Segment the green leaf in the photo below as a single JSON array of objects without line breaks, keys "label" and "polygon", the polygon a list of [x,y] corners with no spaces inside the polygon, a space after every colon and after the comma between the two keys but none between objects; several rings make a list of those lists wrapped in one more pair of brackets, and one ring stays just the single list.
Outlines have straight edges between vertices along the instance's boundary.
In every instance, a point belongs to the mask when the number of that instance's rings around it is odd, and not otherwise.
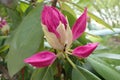
[{"label": "green leaf", "polygon": [[26,11],[26,10],[29,6],[30,5],[22,1],[20,3],[20,7],[23,13],[24,12]]},{"label": "green leaf", "polygon": [[1,47],[0,48],[0,54],[5,51],[9,49],[9,45],[5,45]]},{"label": "green leaf", "polygon": [[62,13],[66,16],[67,16],[70,27],[72,27],[74,23],[76,20],[76,18],[70,13],[68,11],[62,10]]},{"label": "green leaf", "polygon": [[87,40],[88,39],[93,42],[101,42],[102,40],[103,39],[99,36],[89,33],[86,32],[87,36]]},{"label": "green leaf", "polygon": [[79,39],[78,37],[78,41],[82,43],[83,45],[87,44],[86,33],[84,32],[80,37]]},{"label": "green leaf", "polygon": [[101,53],[103,54],[97,53],[98,54],[93,54],[98,57],[107,58],[111,59],[120,60],[120,54],[108,53]]},{"label": "green leaf", "polygon": [[78,70],[74,69],[73,68],[72,76],[72,80],[102,80],[99,78],[95,75],[86,69],[83,68],[79,66],[77,66]]},{"label": "green leaf", "polygon": [[7,12],[5,7],[1,4],[0,5],[0,16],[3,17],[7,16]]},{"label": "green leaf", "polygon": [[42,2],[44,0],[37,0],[37,2]]},{"label": "green leaf", "polygon": [[[95,56],[91,56],[89,57],[88,57],[87,61],[91,64],[94,69],[104,78],[106,79],[104,80],[116,80],[120,79],[120,73],[108,64],[104,61],[100,59]],[[111,75],[112,75],[112,76],[111,77]]]},{"label": "green leaf", "polygon": [[[113,26],[111,26],[104,21],[100,18],[88,11],[88,15],[98,23],[104,25],[105,27],[110,29],[113,30],[112,27]],[[69,3],[74,5],[75,6],[81,11],[83,12],[84,10],[85,9],[80,6],[74,3],[70,2]]]},{"label": "green leaf", "polygon": [[61,8],[63,10],[68,12],[76,18],[76,15],[73,9],[71,9],[71,7],[64,3],[60,4],[62,5]]},{"label": "green leaf", "polygon": [[2,40],[8,38],[8,36],[0,36],[0,40]]},{"label": "green leaf", "polygon": [[91,2],[95,2],[94,1],[86,0],[78,0],[80,1],[76,4],[83,6],[82,7],[88,6],[87,7],[93,6],[91,4]]},{"label": "green leaf", "polygon": [[10,74],[10,76],[12,76],[19,71],[20,71],[20,69],[24,66],[24,62],[23,60],[28,57],[37,52],[39,48],[40,45],[41,45],[42,48],[41,42],[43,38],[43,34],[42,29],[40,23],[40,13],[42,9],[42,3],[40,4],[27,15],[21,23],[19,27],[16,29],[12,38],[12,41],[10,38],[11,43],[10,44],[10,50],[7,57],[7,62],[8,70]]},{"label": "green leaf", "polygon": [[20,16],[18,11],[17,10],[13,10],[8,8],[7,10],[8,14],[10,17],[12,21],[12,24],[11,29],[16,29],[19,25],[20,24],[22,19],[21,16]]},{"label": "green leaf", "polygon": [[32,80],[54,80],[51,69],[49,66],[48,68],[36,69],[33,73],[31,79]]}]

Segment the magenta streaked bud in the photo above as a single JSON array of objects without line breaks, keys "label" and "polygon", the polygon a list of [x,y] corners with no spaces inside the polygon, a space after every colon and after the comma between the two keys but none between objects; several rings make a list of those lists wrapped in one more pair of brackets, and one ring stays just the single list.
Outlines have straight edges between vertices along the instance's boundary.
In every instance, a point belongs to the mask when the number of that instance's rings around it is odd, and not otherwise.
[{"label": "magenta streaked bud", "polygon": [[72,55],[76,56],[80,58],[85,58],[89,56],[96,48],[98,45],[98,43],[89,43],[89,44],[82,46],[80,46],[74,49],[72,53]]},{"label": "magenta streaked bud", "polygon": [[67,26],[67,22],[64,16],[60,11],[59,13],[59,10],[54,7],[50,6],[44,6],[41,16],[41,20],[43,25],[47,26],[48,30],[53,33],[56,34],[57,37],[59,37],[59,34],[56,30],[58,26],[60,23],[61,21],[62,25],[63,23],[66,28]]},{"label": "magenta streaked bud", "polygon": [[48,51],[41,51],[43,52],[39,52],[30,57],[25,59],[24,62],[30,64],[35,67],[39,68],[46,67],[50,65],[55,61],[56,57],[57,56],[53,53]]},{"label": "magenta streaked bud", "polygon": [[86,29],[87,17],[87,8],[85,8],[84,13],[79,17],[75,23],[72,28],[73,38],[73,40],[75,40],[79,38],[85,30]]}]

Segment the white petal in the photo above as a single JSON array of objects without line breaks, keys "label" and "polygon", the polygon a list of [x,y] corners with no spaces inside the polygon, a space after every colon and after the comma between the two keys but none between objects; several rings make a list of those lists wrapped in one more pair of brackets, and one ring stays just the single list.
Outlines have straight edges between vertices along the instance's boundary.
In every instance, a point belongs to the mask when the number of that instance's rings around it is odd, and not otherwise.
[{"label": "white petal", "polygon": [[67,25],[66,33],[66,37],[67,41],[66,39],[67,48],[69,48],[72,43],[73,39],[72,31],[71,30],[69,25]]},{"label": "white petal", "polygon": [[48,31],[47,27],[46,26],[42,24],[44,33],[45,33],[46,39],[51,46],[55,49],[62,50],[64,49],[64,47],[59,41],[59,40],[54,33]]},{"label": "white petal", "polygon": [[58,32],[60,36],[60,40],[59,38],[61,44],[64,46],[66,41],[66,32],[64,24],[63,24],[60,22],[59,26],[57,28],[57,32]]}]

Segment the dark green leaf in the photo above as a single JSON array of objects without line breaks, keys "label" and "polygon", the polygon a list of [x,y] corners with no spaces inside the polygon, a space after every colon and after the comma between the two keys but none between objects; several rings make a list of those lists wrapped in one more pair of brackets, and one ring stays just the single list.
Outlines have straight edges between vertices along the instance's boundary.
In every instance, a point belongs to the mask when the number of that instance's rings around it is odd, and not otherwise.
[{"label": "dark green leaf", "polygon": [[72,80],[102,80],[99,78],[95,75],[86,69],[83,68],[79,66],[77,66],[78,70],[74,69],[73,68],[72,76]]},{"label": "dark green leaf", "polygon": [[7,57],[7,62],[8,70],[10,74],[10,76],[12,76],[19,71],[20,71],[20,69],[24,66],[24,62],[23,60],[28,57],[35,53],[39,48],[41,42],[43,38],[43,34],[42,29],[40,23],[40,13],[42,9],[42,4],[40,4],[26,16],[20,25],[15,31],[10,44],[10,50]]},{"label": "dark green leaf", "polygon": [[32,80],[54,80],[52,73],[53,74],[51,71],[51,68],[49,66],[48,68],[36,69],[33,73],[31,79]]}]

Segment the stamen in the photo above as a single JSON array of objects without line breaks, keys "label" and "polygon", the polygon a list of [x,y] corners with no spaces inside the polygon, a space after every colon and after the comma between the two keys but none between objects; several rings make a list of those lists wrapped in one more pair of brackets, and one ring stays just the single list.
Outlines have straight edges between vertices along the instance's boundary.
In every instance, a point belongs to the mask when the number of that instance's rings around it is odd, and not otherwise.
[{"label": "stamen", "polygon": [[65,44],[63,51],[64,53],[66,50],[67,44]]}]

